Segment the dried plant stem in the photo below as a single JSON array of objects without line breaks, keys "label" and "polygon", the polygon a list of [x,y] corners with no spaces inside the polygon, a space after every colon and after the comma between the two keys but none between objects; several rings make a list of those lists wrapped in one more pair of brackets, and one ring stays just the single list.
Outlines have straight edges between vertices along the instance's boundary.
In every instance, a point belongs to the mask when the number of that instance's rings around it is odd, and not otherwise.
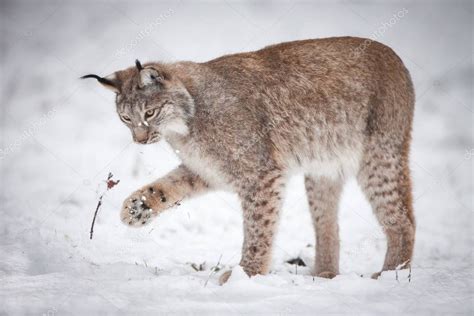
[{"label": "dried plant stem", "polygon": [[105,181],[107,186],[105,191],[103,192],[99,198],[94,214],[90,230],[90,237],[91,241],[93,237],[93,231],[97,215],[100,208],[101,207],[103,198],[107,192],[120,182],[120,180],[116,181],[112,180],[113,174],[109,172],[108,176],[106,181]]},{"label": "dried plant stem", "polygon": [[91,226],[90,231],[90,239],[94,238],[93,237],[93,231],[98,211],[102,204],[103,195],[100,196],[96,209],[95,210],[95,211]]}]

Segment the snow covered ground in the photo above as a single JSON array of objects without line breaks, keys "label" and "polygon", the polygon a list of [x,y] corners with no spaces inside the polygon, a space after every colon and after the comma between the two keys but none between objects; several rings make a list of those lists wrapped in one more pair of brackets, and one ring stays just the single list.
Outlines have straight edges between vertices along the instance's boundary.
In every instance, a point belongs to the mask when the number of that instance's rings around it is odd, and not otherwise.
[{"label": "snow covered ground", "polygon": [[[473,292],[473,127],[472,3],[455,1],[433,2],[309,2],[250,3],[228,2],[187,3],[183,2],[50,1],[34,2],[2,1],[0,5],[1,31],[1,148],[0,293],[0,314],[131,314],[151,312],[155,314],[395,314],[472,314],[474,309]],[[216,283],[220,272],[212,274],[211,269],[218,263],[224,269],[233,267],[239,262],[242,237],[241,214],[236,196],[217,192],[184,203],[143,229],[131,229],[120,224],[118,212],[123,199],[136,188],[163,175],[180,162],[166,143],[141,147],[131,143],[131,136],[115,114],[113,95],[91,82],[76,79],[81,75],[92,72],[104,75],[131,65],[134,60],[184,60],[204,61],[226,53],[257,49],[269,44],[288,40],[345,35],[370,37],[375,35],[378,40],[392,46],[406,63],[415,83],[417,99],[411,167],[413,171],[417,232],[416,248],[410,283],[407,271],[385,273],[378,281],[367,277],[381,267],[385,250],[384,237],[356,183],[348,182],[340,207],[341,274],[332,280],[313,278],[309,267],[297,267],[284,262],[299,255],[309,266],[313,266],[314,238],[301,177],[295,177],[289,187],[275,248],[271,274],[249,279],[236,267],[228,284],[222,287]],[[89,228],[97,200],[109,170],[121,183],[106,195],[97,221],[93,240],[89,240]]]}]

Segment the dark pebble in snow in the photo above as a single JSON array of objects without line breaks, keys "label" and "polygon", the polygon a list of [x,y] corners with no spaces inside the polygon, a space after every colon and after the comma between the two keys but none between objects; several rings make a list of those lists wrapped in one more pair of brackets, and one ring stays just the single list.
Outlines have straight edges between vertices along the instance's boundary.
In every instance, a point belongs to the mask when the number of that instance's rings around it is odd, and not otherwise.
[{"label": "dark pebble in snow", "polygon": [[300,258],[298,257],[296,258],[294,258],[287,261],[285,262],[293,265],[302,266],[306,266],[305,262]]}]

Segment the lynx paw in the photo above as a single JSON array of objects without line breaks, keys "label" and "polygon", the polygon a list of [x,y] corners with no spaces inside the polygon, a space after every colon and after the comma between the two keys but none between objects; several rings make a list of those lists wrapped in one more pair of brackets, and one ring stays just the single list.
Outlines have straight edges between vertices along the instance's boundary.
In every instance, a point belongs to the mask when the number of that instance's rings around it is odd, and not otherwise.
[{"label": "lynx paw", "polygon": [[121,220],[127,225],[138,227],[148,224],[153,217],[157,216],[160,211],[166,208],[164,204],[165,198],[161,190],[159,195],[152,187],[145,187],[145,188],[137,191],[130,196],[124,201],[121,213]]},{"label": "lynx paw", "polygon": [[317,277],[318,277],[331,279],[335,277],[337,274],[333,272],[329,271],[324,271],[319,273],[318,272]]},{"label": "lynx paw", "polygon": [[146,197],[138,192],[136,192],[129,197],[125,200],[122,208],[121,217],[122,221],[126,224],[132,226],[141,226],[147,224],[154,214],[151,206],[147,202]]}]

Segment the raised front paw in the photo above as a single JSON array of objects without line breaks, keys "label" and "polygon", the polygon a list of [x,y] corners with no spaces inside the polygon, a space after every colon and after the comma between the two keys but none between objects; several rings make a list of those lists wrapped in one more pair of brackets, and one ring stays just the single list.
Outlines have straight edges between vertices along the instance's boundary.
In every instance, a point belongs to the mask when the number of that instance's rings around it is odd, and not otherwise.
[{"label": "raised front paw", "polygon": [[167,200],[162,190],[157,190],[150,186],[148,186],[135,192],[124,201],[121,213],[121,219],[124,224],[137,227],[142,226],[147,224],[162,211],[168,207]]}]

